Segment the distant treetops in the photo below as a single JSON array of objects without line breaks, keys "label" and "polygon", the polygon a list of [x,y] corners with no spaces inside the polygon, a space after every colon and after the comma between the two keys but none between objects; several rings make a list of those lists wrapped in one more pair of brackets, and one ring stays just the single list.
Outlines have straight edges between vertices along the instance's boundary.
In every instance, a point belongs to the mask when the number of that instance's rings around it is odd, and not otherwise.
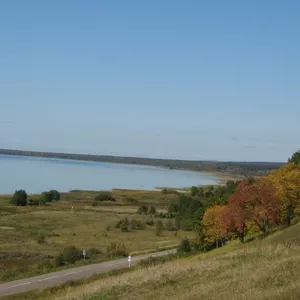
[{"label": "distant treetops", "polygon": [[230,197],[226,205],[214,205],[209,207],[205,212],[202,219],[203,230],[207,240],[218,244],[221,241],[226,240],[232,237],[237,237],[243,242],[246,235],[254,231],[260,231],[264,234],[268,234],[270,227],[275,224],[285,223],[289,226],[292,220],[295,216],[300,214],[300,150],[292,155],[287,164],[276,170],[272,171],[267,175],[258,179],[246,179],[240,182]]}]

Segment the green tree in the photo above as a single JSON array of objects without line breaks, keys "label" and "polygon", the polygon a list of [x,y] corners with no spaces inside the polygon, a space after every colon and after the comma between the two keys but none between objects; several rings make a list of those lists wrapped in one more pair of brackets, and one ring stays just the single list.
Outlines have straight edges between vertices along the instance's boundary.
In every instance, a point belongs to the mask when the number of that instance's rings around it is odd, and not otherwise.
[{"label": "green tree", "polygon": [[52,195],[52,199],[56,201],[60,200],[60,193],[56,190],[51,190],[48,192]]},{"label": "green tree", "polygon": [[49,202],[52,202],[52,194],[49,192],[43,192],[41,195],[41,200],[42,198],[45,203]]},{"label": "green tree", "polygon": [[292,162],[298,165],[299,163],[300,165],[300,150],[296,152],[291,156],[293,157],[289,158],[288,162]]},{"label": "green tree", "polygon": [[27,204],[27,197],[28,197],[26,192],[24,191],[26,190],[16,190],[11,200],[11,202],[13,205],[20,206],[26,206]]},{"label": "green tree", "polygon": [[192,186],[191,189],[191,194],[192,196],[196,196],[198,192],[198,188],[196,186]]}]

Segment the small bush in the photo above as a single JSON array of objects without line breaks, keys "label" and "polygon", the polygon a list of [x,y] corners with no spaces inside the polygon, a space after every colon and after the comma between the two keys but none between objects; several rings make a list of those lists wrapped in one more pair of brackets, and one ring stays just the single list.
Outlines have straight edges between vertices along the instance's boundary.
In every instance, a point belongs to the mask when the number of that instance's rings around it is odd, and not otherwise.
[{"label": "small bush", "polygon": [[146,225],[151,226],[155,225],[154,224],[154,221],[151,219],[150,219],[146,221]]},{"label": "small bush", "polygon": [[103,254],[102,253],[102,251],[96,248],[91,248],[87,249],[86,253],[86,257],[89,258],[99,255]]},{"label": "small bush", "polygon": [[143,214],[147,215],[148,213],[148,207],[145,205],[143,205],[139,207],[137,213],[139,214]]},{"label": "small bush", "polygon": [[115,200],[111,192],[101,191],[103,192],[99,192],[95,198],[95,200],[100,202],[105,201],[114,201],[115,203]]},{"label": "small bush", "polygon": [[151,215],[155,215],[156,213],[156,208],[153,206],[151,206],[149,210],[149,214]]},{"label": "small bush", "polygon": [[42,198],[41,197],[38,201],[39,205],[45,205],[46,204],[46,200]]},{"label": "small bush", "polygon": [[60,260],[61,260],[63,264],[72,264],[76,262],[77,261],[81,260],[83,256],[82,255],[82,251],[73,246],[69,246],[71,247],[64,248],[62,252],[59,256],[58,262]]},{"label": "small bush", "polygon": [[46,239],[45,235],[41,234],[39,234],[36,239],[37,243],[42,244],[46,243]]},{"label": "small bush", "polygon": [[132,204],[137,204],[138,202],[139,201],[132,197],[126,197],[124,200],[124,202]]},{"label": "small bush", "polygon": [[39,204],[39,200],[35,199],[29,199],[27,204],[30,206],[38,206]]},{"label": "small bush", "polygon": [[191,252],[191,246],[190,241],[186,238],[184,238],[181,242],[179,246],[178,247],[178,253],[187,253]]},{"label": "small bush", "polygon": [[124,232],[128,232],[129,230],[128,225],[126,223],[122,222],[120,226],[121,231]]}]

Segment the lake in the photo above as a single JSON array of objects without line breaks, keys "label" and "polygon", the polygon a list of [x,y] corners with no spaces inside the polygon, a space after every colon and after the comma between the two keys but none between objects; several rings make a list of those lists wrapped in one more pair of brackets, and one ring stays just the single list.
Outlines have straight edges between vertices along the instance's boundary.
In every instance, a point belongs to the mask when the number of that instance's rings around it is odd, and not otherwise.
[{"label": "lake", "polygon": [[74,189],[81,190],[98,190],[125,189],[134,189],[151,190],[160,187],[165,187],[182,188],[197,185],[217,184],[218,178],[211,175],[198,172],[176,170],[147,166],[118,164],[98,162],[80,161],[62,159],[42,158],[0,155],[0,194],[9,194],[18,189],[24,189],[29,193],[39,193],[46,190],[55,189],[62,192],[66,192]]}]

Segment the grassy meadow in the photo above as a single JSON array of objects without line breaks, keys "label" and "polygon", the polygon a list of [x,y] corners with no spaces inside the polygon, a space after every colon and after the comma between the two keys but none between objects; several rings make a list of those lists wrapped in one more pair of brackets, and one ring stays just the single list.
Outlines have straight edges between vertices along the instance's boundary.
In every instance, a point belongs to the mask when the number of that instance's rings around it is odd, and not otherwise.
[{"label": "grassy meadow", "polygon": [[145,267],[139,267],[124,271],[117,275],[101,276],[102,278],[76,284],[72,283],[59,288],[58,287],[4,298],[8,300],[17,299],[29,299],[34,296],[34,299],[73,300],[109,300],[120,299],[143,300],[162,299],[195,300],[201,299],[246,300],[293,300],[300,299],[300,271],[299,267],[300,259],[300,223],[288,228],[274,233],[264,239],[258,239],[242,245],[236,241],[223,247],[204,254],[200,254],[162,264]]},{"label": "grassy meadow", "polygon": [[[194,238],[194,232],[180,231],[176,232],[164,230],[160,236],[156,236],[155,226],[147,226],[145,230],[129,230],[129,232],[122,232],[119,228],[115,228],[116,222],[125,217],[132,218],[143,221],[147,221],[148,216],[137,215],[137,210],[141,205],[154,206],[158,212],[165,212],[170,202],[178,197],[175,193],[163,193],[159,191],[147,191],[113,190],[112,194],[116,201],[106,201],[94,206],[94,199],[98,193],[90,191],[74,191],[67,193],[62,193],[60,201],[50,203],[40,206],[13,206],[9,203],[11,196],[0,195],[0,281],[5,281],[37,274],[48,272],[50,259],[59,254],[64,247],[73,246],[79,249],[86,249],[95,248],[105,253],[108,246],[113,242],[124,244],[128,253],[136,254],[142,251],[152,251],[178,245],[183,237]],[[90,260],[91,263],[108,259],[105,255],[99,255]],[[40,196],[38,195],[30,195],[31,200]],[[161,219],[163,224],[169,219]],[[82,264],[82,260],[76,264]],[[155,217],[154,221],[159,220]]]}]

